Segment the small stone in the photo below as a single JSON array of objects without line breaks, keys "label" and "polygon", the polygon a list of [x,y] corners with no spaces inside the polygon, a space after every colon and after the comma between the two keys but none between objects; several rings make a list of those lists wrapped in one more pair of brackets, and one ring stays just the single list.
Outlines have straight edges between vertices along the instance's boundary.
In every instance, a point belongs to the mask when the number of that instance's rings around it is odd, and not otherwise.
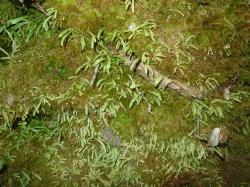
[{"label": "small stone", "polygon": [[226,100],[230,100],[230,92],[229,88],[225,88],[223,92],[224,99]]},{"label": "small stone", "polygon": [[219,141],[221,130],[220,128],[215,128],[213,129],[212,129],[208,143],[209,146],[213,146],[213,147],[218,145],[219,143]]},{"label": "small stone", "polygon": [[101,134],[102,134],[105,141],[112,145],[116,147],[120,147],[121,143],[121,140],[119,136],[115,134],[113,130],[111,128],[107,127],[101,130]]},{"label": "small stone", "polygon": [[230,49],[230,44],[226,44],[224,47],[224,49],[227,49],[225,50]]},{"label": "small stone", "polygon": [[13,106],[14,102],[14,97],[12,95],[8,95],[6,99],[7,103],[9,106]]},{"label": "small stone", "polygon": [[135,23],[131,23],[128,28],[130,32],[131,31],[133,32],[136,31],[137,27],[137,26]]},{"label": "small stone", "polygon": [[148,113],[152,114],[152,105],[150,104],[148,104],[147,111]]}]

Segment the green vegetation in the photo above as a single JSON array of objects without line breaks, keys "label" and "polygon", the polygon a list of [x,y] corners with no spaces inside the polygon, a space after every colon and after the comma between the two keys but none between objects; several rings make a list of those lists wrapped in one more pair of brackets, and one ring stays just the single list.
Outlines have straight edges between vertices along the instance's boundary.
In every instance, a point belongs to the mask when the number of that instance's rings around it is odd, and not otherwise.
[{"label": "green vegetation", "polygon": [[[47,8],[47,16],[30,7],[23,8],[6,0],[0,1],[0,166],[0,183],[4,186],[184,186],[201,186],[244,185],[250,183],[250,179],[246,172],[250,169],[249,163],[239,164],[235,171],[245,171],[239,179],[232,179],[235,173],[227,171],[231,163],[237,166],[239,155],[247,155],[250,128],[249,76],[250,70],[249,63],[249,20],[247,1],[224,1],[216,0],[206,5],[198,1],[180,0],[173,1],[157,0],[98,1],[94,0],[47,0],[43,6]],[[213,127],[224,127],[231,132],[231,142],[217,147],[208,147],[207,142],[210,132]],[[191,98],[182,93],[182,89],[192,92],[191,88],[195,88],[202,93],[202,98]],[[170,77],[169,88],[163,89],[160,85]],[[181,89],[174,89],[175,85],[181,85]],[[155,69],[162,74],[154,75]],[[104,134],[106,128],[110,134]]]}]

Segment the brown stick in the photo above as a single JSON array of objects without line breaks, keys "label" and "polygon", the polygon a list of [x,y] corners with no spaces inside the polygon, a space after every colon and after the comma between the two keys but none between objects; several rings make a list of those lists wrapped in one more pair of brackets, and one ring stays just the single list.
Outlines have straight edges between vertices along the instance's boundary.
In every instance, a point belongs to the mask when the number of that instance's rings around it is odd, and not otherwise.
[{"label": "brown stick", "polygon": [[[145,68],[146,68],[144,64],[139,62],[135,68],[133,69],[146,79],[150,81],[153,85],[157,79],[157,78],[162,77],[163,77],[161,81],[158,86],[163,89],[167,88],[168,87],[176,91],[182,95],[185,96],[192,98],[199,99],[203,98],[203,94],[200,89],[188,85],[177,80],[175,80],[163,75],[156,70],[151,68],[148,68],[151,70],[147,73],[145,70]],[[135,59],[132,58],[123,52],[119,50],[116,50],[116,52],[113,48],[114,53],[118,54],[119,56],[123,58],[125,65],[129,66],[130,67],[134,65],[133,62]]]},{"label": "brown stick", "polygon": [[97,64],[95,68],[94,73],[91,79],[90,84],[91,87],[94,87],[94,84],[96,80],[99,70],[100,66],[100,64]]},{"label": "brown stick", "polygon": [[30,5],[35,8],[47,16],[48,15],[47,11],[43,8],[43,6],[36,2],[34,2]]}]

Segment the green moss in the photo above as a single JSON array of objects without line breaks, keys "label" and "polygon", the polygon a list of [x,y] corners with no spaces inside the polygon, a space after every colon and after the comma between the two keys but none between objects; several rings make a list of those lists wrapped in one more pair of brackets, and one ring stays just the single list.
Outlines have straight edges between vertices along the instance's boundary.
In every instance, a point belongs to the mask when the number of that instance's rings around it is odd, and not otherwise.
[{"label": "green moss", "polygon": [[[22,171],[28,174],[32,180],[27,182],[32,186],[47,185],[81,185],[86,184],[90,181],[97,185],[112,181],[112,185],[122,185],[126,182],[132,185],[153,184],[162,185],[172,181],[181,185],[182,176],[188,173],[192,182],[192,175],[197,175],[199,179],[198,184],[209,184],[205,178],[212,178],[215,174],[215,181],[224,173],[218,174],[217,170],[221,166],[215,166],[211,163],[218,161],[217,156],[196,160],[203,147],[203,143],[191,138],[185,138],[194,128],[195,123],[192,117],[187,115],[191,113],[190,100],[168,89],[160,92],[163,98],[161,105],[152,104],[152,115],[148,111],[148,103],[142,99],[141,103],[129,110],[128,106],[132,96],[119,100],[116,89],[109,91],[108,85],[104,85],[99,91],[97,87],[90,88],[86,82],[93,76],[94,67],[75,75],[75,70],[81,65],[87,61],[87,57],[93,59],[97,52],[88,49],[84,51],[79,51],[79,42],[75,39],[68,43],[66,47],[61,47],[58,35],[63,29],[71,28],[80,33],[92,32],[97,33],[100,28],[104,28],[107,33],[116,30],[127,30],[130,23],[142,24],[147,20],[154,19],[159,27],[153,30],[157,42],[152,42],[149,38],[142,35],[130,42],[138,56],[147,51],[150,44],[159,47],[161,42],[167,44],[169,48],[162,47],[162,51],[166,57],[162,62],[154,65],[160,72],[182,81],[194,83],[200,73],[207,75],[217,72],[221,74],[218,81],[222,82],[232,76],[233,71],[240,69],[240,81],[243,85],[238,85],[235,90],[242,89],[249,90],[249,78],[247,74],[250,70],[246,64],[249,58],[247,53],[250,49],[242,39],[248,38],[249,34],[245,28],[246,20],[238,19],[245,16],[246,7],[242,7],[243,1],[213,1],[209,6],[202,6],[191,2],[155,0],[149,1],[136,1],[135,14],[125,10],[124,4],[120,1],[85,1],[61,0],[56,1],[48,0],[43,6],[48,7],[56,7],[63,26],[46,34],[42,33],[33,37],[29,43],[21,46],[16,56],[6,64],[0,63],[0,104],[1,110],[10,110],[9,116],[14,113],[14,121],[25,115],[22,108],[35,107],[45,95],[51,105],[44,107],[45,115],[42,111],[43,107],[39,108],[39,112],[44,115],[33,117],[30,111],[14,128],[0,126],[0,162],[4,158],[9,168],[4,183],[10,185],[9,180],[13,179],[13,184],[19,185],[21,180],[28,181]],[[113,69],[110,75],[103,72],[99,73],[97,81],[106,77],[105,83],[111,83],[113,79],[120,88],[127,89],[124,83],[129,82],[128,74],[133,74],[133,78],[143,86],[139,88],[151,102],[147,92],[157,90],[141,77],[128,71],[127,67],[121,65]],[[105,143],[100,135],[100,129],[105,126],[109,126],[121,137],[123,144],[120,148],[114,148]],[[0,1],[0,19],[7,20],[21,15],[23,11],[17,11],[15,7],[7,1]],[[189,63],[183,74],[172,72],[176,66],[175,62],[178,55]],[[202,126],[202,132],[209,134],[212,127],[217,127],[231,118],[229,114],[223,119],[208,122],[210,126]],[[117,111],[108,110],[105,106],[106,101],[120,107],[119,101],[126,107]],[[9,107],[6,100],[9,93],[15,97],[15,104]],[[244,147],[245,138],[238,134],[236,142]],[[227,56],[224,48],[229,42],[231,55]],[[233,149],[237,154],[242,149],[234,145]],[[185,43],[186,39],[193,35],[192,43]],[[162,145],[169,146],[166,152],[160,150]],[[194,170],[189,170],[187,163],[193,163]],[[208,54],[208,49],[213,49],[213,55]],[[7,39],[1,35],[1,42]],[[6,120],[0,115],[0,122]],[[218,179],[215,184],[223,184]],[[193,44],[197,49],[187,46]],[[90,111],[86,114],[86,105]],[[34,86],[40,90],[34,91]],[[232,109],[233,114],[238,109]],[[1,146],[7,142],[6,147]],[[22,122],[28,123],[21,126]],[[177,175],[173,180],[172,175]],[[119,67],[123,70],[121,74]],[[182,145],[182,148],[175,148]],[[40,176],[41,180],[34,173]],[[103,119],[107,120],[106,124]]]},{"label": "green moss", "polygon": [[4,0],[0,2],[0,13],[1,11],[0,20],[2,21],[6,21],[14,17],[15,17],[19,16],[21,12],[16,9],[13,3],[10,2],[12,1]]}]

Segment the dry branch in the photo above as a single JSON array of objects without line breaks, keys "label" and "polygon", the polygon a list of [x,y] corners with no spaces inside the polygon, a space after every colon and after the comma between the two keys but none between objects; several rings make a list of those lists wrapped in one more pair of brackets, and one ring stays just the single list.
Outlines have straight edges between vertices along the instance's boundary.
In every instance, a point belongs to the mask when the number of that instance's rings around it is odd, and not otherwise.
[{"label": "dry branch", "polygon": [[33,2],[32,1],[31,6],[35,8],[47,16],[48,14],[46,10],[45,10],[43,6],[36,2]]},{"label": "dry branch", "polygon": [[97,64],[95,68],[95,70],[90,82],[90,86],[93,87],[97,77],[99,71],[100,65],[101,64]]},{"label": "dry branch", "polygon": [[[168,76],[163,75],[156,70],[151,68],[148,68],[151,70],[147,72],[145,70],[146,68],[144,64],[139,62],[134,69],[137,72],[141,75],[146,79],[149,80],[153,85],[161,76],[162,78],[162,79],[158,86],[163,89],[168,88],[170,88],[176,91],[182,95],[185,96],[197,99],[199,99],[203,98],[203,94],[200,89],[188,85],[177,80],[172,79],[167,77]],[[113,52],[117,54],[121,57],[123,58],[124,62],[127,66],[132,67],[134,64],[135,59],[134,59],[123,52],[119,50],[112,49]]]}]

